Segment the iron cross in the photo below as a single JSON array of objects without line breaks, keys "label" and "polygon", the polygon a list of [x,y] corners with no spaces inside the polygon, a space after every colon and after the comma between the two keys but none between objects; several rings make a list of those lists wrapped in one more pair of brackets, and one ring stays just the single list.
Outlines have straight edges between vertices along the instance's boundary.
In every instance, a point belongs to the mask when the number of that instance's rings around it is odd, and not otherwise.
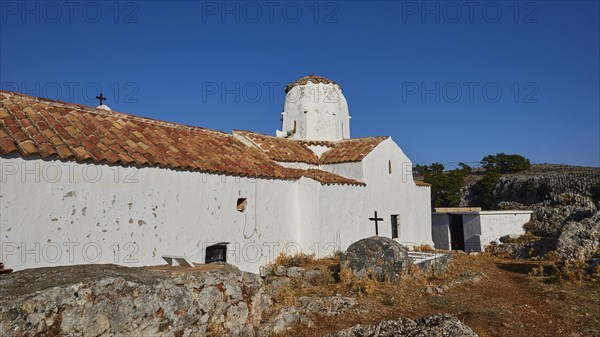
[{"label": "iron cross", "polygon": [[103,97],[103,95],[101,92],[99,96],[96,96],[97,100],[98,98],[101,106],[103,102],[103,101],[108,99],[104,98],[106,97]]},{"label": "iron cross", "polygon": [[369,218],[370,221],[374,221],[375,223],[376,236],[378,236],[378,223],[379,221],[383,221],[383,218],[378,218],[377,211],[374,211],[374,216],[373,218]]}]

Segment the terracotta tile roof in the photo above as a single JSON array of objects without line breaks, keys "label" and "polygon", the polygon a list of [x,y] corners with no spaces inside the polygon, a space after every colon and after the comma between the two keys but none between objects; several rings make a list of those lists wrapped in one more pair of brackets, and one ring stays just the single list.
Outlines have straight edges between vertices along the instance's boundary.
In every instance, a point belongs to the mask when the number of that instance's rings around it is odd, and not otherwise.
[{"label": "terracotta tile roof", "polygon": [[319,165],[319,160],[313,152],[301,142],[283,138],[274,137],[252,132],[235,130],[234,133],[242,136],[248,139],[258,146],[270,159],[281,162],[299,162]]},{"label": "terracotta tile roof", "polygon": [[285,91],[286,94],[294,87],[298,85],[303,85],[309,83],[307,82],[311,82],[315,84],[321,83],[328,84],[335,84],[341,87],[339,84],[327,78],[319,76],[312,74],[309,75],[301,78],[291,83],[287,84]]},{"label": "terracotta tile roof", "polygon": [[199,171],[208,173],[281,179],[298,179],[303,176],[313,177],[322,183],[351,184],[361,185],[362,183],[333,174],[306,172],[286,168],[273,161],[262,151],[244,144],[231,134],[202,128],[171,123],[73,104],[33,97],[21,94],[0,91],[0,155],[18,153],[23,156],[38,155],[43,158],[56,157],[62,160],[71,160],[82,162],[104,163],[129,166],[151,166]]},{"label": "terracotta tile roof", "polygon": [[428,187],[432,186],[432,185],[423,181],[419,180],[414,180],[414,181],[417,186]]},{"label": "terracotta tile roof", "polygon": [[342,177],[338,175],[328,172],[322,170],[314,169],[303,170],[299,169],[289,169],[291,170],[296,171],[303,176],[315,180],[324,184],[350,184],[357,185],[366,186],[366,184],[362,182],[348,178]]},{"label": "terracotta tile roof", "polygon": [[[378,145],[389,137],[373,137],[349,139],[335,142],[327,141],[302,141],[270,136],[246,131],[234,131],[234,133],[242,136],[250,140],[262,150],[273,160],[281,162],[299,162],[316,165],[321,164],[330,164],[361,161],[365,157]],[[319,158],[307,147],[311,145],[320,145],[330,147],[330,149]]]},{"label": "terracotta tile roof", "polygon": [[321,156],[320,161],[323,164],[329,164],[361,161],[365,157],[378,145],[383,141],[390,137],[369,137],[367,138],[357,138],[340,141],[335,143],[332,149],[326,152]]}]

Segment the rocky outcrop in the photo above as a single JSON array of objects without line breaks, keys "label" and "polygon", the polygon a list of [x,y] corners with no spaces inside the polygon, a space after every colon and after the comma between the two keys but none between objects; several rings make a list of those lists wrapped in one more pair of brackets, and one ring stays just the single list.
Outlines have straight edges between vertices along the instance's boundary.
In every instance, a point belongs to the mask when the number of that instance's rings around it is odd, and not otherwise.
[{"label": "rocky outcrop", "polygon": [[194,336],[217,335],[255,336],[255,325],[261,322],[263,312],[270,307],[271,301],[262,288],[262,281],[258,275],[242,272],[232,266],[223,266],[206,272],[175,275],[162,271],[153,271],[142,268],[129,268],[112,265],[82,265],[78,266],[32,269],[0,276],[0,335],[5,336],[141,336]]},{"label": "rocky outcrop", "polygon": [[592,217],[584,219],[580,222],[570,222],[565,225],[559,238],[556,251],[559,258],[564,261],[577,261],[575,260],[589,261],[600,256],[600,212],[596,212]]},{"label": "rocky outcrop", "polygon": [[386,237],[381,237],[375,236],[360,240],[350,245],[346,253],[341,260],[341,267],[350,269],[355,276],[362,279],[367,275],[367,272],[372,271],[374,275],[379,281],[388,280],[396,280],[400,274],[408,272],[409,269],[413,262],[408,253],[408,249],[403,246],[396,241]]},{"label": "rocky outcrop", "polygon": [[[506,210],[515,209],[526,209],[533,210],[531,221],[525,225],[530,239],[509,239],[493,249],[497,252],[507,252],[516,257],[529,258],[545,257],[548,252],[555,251],[559,262],[579,260],[594,264],[598,256],[599,244],[600,218],[598,214],[600,206],[600,169],[596,168],[555,165],[533,165],[531,169],[518,173],[505,175],[501,177],[494,190],[494,198],[498,201],[497,208]],[[469,193],[463,193],[463,204],[473,206],[469,201]]]},{"label": "rocky outcrop", "polygon": [[360,337],[364,336],[377,337],[387,337],[400,336],[415,337],[419,336],[438,337],[478,337],[471,328],[462,323],[458,318],[450,315],[433,315],[413,321],[407,318],[401,318],[397,320],[386,320],[374,325],[357,325],[348,329],[326,335],[323,337]]},{"label": "rocky outcrop", "polygon": [[[503,175],[495,186],[494,195],[497,202],[511,202],[527,206],[543,203],[548,201],[559,205],[572,204],[577,198],[584,197],[596,204],[600,201],[600,168],[559,165],[537,164],[525,171]],[[467,184],[461,191],[461,206],[480,206],[474,204],[475,197],[471,187],[480,180],[483,175],[481,170],[476,170],[474,174],[468,177]],[[579,203],[582,207],[591,207],[590,203],[586,205]]]}]

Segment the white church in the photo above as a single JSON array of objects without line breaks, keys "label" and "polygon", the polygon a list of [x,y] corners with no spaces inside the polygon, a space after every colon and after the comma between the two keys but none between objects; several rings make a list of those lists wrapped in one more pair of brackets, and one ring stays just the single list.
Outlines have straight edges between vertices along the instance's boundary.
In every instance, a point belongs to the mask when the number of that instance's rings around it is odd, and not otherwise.
[{"label": "white church", "polygon": [[338,84],[325,78],[310,75],[288,85],[282,115],[282,129],[273,136],[244,131],[224,132],[150,119],[113,111],[105,106],[94,108],[8,92],[0,92],[0,262],[15,270],[72,264],[113,263],[129,266],[161,265],[165,256],[182,256],[197,263],[225,261],[247,271],[256,272],[282,252],[286,254],[304,253],[324,257],[345,249],[355,241],[375,235],[390,237],[406,245],[433,244],[431,230],[430,186],[412,179],[412,162],[390,137],[351,138],[348,105]]}]

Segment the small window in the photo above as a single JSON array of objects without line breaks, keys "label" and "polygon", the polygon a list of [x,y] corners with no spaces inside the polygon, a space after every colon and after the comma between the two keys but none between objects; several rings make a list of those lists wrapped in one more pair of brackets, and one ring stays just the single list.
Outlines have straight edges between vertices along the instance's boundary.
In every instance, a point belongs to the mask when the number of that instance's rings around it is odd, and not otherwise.
[{"label": "small window", "polygon": [[227,248],[225,243],[221,243],[219,244],[213,245],[206,248],[205,261],[205,263],[224,262],[226,262],[226,252]]},{"label": "small window", "polygon": [[247,198],[238,198],[237,201],[237,211],[241,212],[245,212],[247,204]]},{"label": "small window", "polygon": [[391,228],[392,238],[394,239],[399,237],[400,217],[399,215],[391,215]]},{"label": "small window", "polygon": [[392,173],[392,164],[391,160],[388,160],[388,170],[390,176]]}]

